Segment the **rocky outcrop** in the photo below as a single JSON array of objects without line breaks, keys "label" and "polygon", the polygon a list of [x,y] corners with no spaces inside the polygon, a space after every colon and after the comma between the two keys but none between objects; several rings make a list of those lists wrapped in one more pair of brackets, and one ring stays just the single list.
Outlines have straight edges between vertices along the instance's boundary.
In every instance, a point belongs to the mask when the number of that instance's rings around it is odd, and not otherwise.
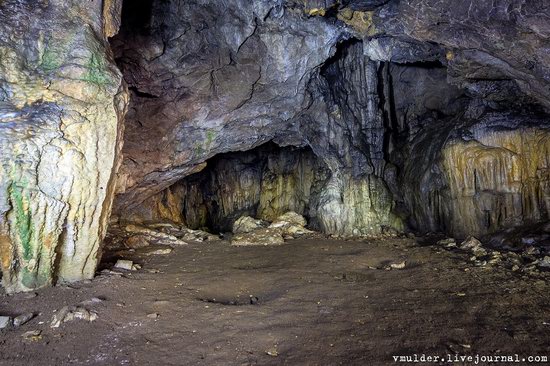
[{"label": "rocky outcrop", "polygon": [[[0,254],[3,286],[10,292],[27,290],[49,285],[54,281],[73,281],[92,277],[95,271],[114,193],[114,175],[120,162],[120,152],[122,140],[122,121],[127,103],[127,96],[123,87],[121,75],[114,64],[106,37],[116,30],[116,22],[113,17],[103,18],[103,11],[113,15],[112,10],[103,9],[100,2],[83,4],[77,1],[30,2],[10,0],[0,3],[0,152]],[[115,7],[115,2],[105,2]]]}]

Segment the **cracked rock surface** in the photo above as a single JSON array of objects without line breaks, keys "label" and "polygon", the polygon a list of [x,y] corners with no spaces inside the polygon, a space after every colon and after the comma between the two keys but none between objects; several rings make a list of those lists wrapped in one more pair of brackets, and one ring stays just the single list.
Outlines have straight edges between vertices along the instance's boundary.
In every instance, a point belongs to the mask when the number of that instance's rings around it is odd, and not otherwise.
[{"label": "cracked rock surface", "polygon": [[122,138],[122,119],[127,105],[127,95],[122,85],[122,76],[114,64],[106,37],[114,25],[108,22],[101,22],[102,7],[97,3],[84,5],[77,1],[52,1],[39,3],[19,1],[5,1],[0,4],[0,253],[3,286],[9,291],[22,291],[50,285],[55,277],[59,281],[73,281],[92,277],[95,271],[114,193],[114,175],[119,163]]}]

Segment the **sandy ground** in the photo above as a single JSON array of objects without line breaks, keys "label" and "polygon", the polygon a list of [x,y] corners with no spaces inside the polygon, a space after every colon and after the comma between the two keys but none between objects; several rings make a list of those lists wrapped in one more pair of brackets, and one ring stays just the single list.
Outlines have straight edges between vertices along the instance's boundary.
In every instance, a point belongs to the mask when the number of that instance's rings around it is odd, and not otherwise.
[{"label": "sandy ground", "polygon": [[[28,311],[38,315],[24,326],[0,332],[0,365],[392,365],[394,355],[427,354],[445,356],[449,354],[472,355],[550,355],[550,294],[548,282],[523,277],[504,268],[473,267],[467,255],[430,246],[420,246],[411,239],[391,239],[376,241],[339,241],[326,239],[293,240],[281,247],[232,247],[225,242],[193,244],[175,249],[171,254],[134,258],[144,268],[121,276],[104,275],[86,283],[40,290],[35,298],[25,294],[10,296],[0,293],[0,314],[17,315]],[[65,323],[59,328],[49,328],[54,311],[66,305],[75,305],[94,297],[104,300],[86,307],[97,312],[99,318],[95,322],[76,321]],[[390,263],[407,262],[405,269],[383,269]],[[24,332],[41,330],[40,336],[25,339]]]}]

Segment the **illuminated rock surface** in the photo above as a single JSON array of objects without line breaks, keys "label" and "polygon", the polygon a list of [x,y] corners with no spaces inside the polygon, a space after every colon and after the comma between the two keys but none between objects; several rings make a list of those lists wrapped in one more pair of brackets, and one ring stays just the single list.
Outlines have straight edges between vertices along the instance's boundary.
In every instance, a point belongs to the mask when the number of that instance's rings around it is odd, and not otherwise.
[{"label": "illuminated rock surface", "polygon": [[59,281],[72,281],[90,278],[94,275],[114,193],[114,176],[119,164],[122,139],[122,122],[127,102],[127,96],[122,85],[121,75],[114,64],[105,33],[115,25],[107,22],[103,24],[99,21],[103,10],[99,4],[82,4],[77,1],[53,1],[38,3],[5,1],[0,4],[0,250],[3,284],[8,291],[20,291],[50,285],[54,278]]}]

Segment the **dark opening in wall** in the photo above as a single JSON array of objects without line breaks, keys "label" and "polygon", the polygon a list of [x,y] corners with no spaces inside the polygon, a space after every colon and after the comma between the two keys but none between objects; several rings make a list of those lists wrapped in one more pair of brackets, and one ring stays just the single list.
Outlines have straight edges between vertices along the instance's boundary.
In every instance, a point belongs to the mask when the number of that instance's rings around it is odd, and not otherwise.
[{"label": "dark opening in wall", "polygon": [[123,3],[121,23],[121,33],[130,32],[138,32],[142,34],[147,34],[151,25],[151,21],[153,8],[153,4],[155,0],[128,0]]},{"label": "dark opening in wall", "polygon": [[207,161],[207,166],[203,171],[189,176],[147,201],[137,210],[136,215],[149,220],[167,220],[181,223],[192,229],[206,228],[213,232],[230,231],[234,221],[241,216],[246,215],[270,221],[289,211],[294,211],[305,216],[311,227],[316,228],[316,205],[322,190],[329,176],[328,170],[320,159],[308,148],[280,147],[274,143],[270,142],[248,151],[219,154]]}]

